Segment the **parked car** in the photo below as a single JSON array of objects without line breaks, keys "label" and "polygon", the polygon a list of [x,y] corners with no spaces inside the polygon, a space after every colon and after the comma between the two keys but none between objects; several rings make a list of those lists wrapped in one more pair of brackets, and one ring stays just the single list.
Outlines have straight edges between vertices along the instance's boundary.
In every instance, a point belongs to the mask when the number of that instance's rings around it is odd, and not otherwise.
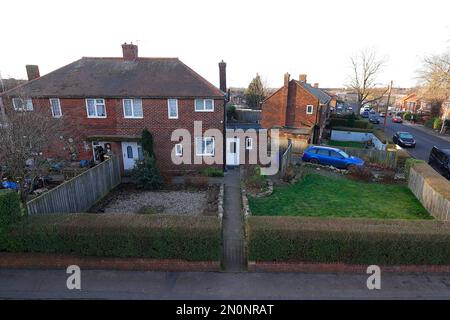
[{"label": "parked car", "polygon": [[376,116],[372,116],[370,117],[369,118],[369,122],[373,123],[374,124],[379,124],[380,122],[379,118]]},{"label": "parked car", "polygon": [[379,116],[380,114],[380,117],[385,117],[385,112],[380,112]]},{"label": "parked car", "polygon": [[371,114],[376,114],[376,111],[373,109],[372,109],[368,112]]},{"label": "parked car", "polygon": [[414,147],[416,146],[416,142],[413,136],[413,135],[408,132],[396,132],[394,136],[393,137],[393,142],[403,147]]},{"label": "parked car", "polygon": [[393,118],[392,116],[392,122],[397,123],[401,123],[403,122],[402,118],[398,116],[394,116]]},{"label": "parked car", "polygon": [[431,166],[435,168],[445,177],[450,180],[450,149],[448,149],[440,148],[435,146],[431,149],[428,162]]},{"label": "parked car", "polygon": [[369,114],[370,116],[369,111],[364,111],[361,116],[364,118],[369,118]]},{"label": "parked car", "polygon": [[364,162],[362,159],[349,155],[340,149],[331,147],[319,146],[309,146],[305,151],[302,158],[303,161],[317,164],[328,165],[343,169],[347,169],[352,166],[363,166]]}]

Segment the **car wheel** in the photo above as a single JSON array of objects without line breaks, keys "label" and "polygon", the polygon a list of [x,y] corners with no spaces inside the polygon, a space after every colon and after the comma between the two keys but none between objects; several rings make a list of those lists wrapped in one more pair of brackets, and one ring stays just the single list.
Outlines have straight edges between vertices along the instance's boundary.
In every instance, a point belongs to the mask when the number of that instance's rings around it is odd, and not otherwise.
[{"label": "car wheel", "polygon": [[315,164],[319,164],[319,163],[318,159],[314,158],[313,157],[310,161],[310,163]]},{"label": "car wheel", "polygon": [[347,165],[346,169],[349,170],[353,168],[355,168],[357,167],[353,164],[349,164],[351,165]]}]

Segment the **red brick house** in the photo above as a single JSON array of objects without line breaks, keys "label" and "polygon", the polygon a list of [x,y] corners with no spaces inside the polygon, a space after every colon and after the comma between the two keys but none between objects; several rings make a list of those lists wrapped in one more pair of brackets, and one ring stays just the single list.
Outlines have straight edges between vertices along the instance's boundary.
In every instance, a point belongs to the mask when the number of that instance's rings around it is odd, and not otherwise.
[{"label": "red brick house", "polygon": [[[142,157],[140,138],[142,129],[146,128],[153,134],[155,157],[162,173],[168,175],[190,170],[199,170],[207,164],[187,164],[175,165],[171,159],[171,152],[181,155],[185,150],[170,139],[173,130],[183,128],[188,130],[194,139],[194,121],[201,121],[203,132],[211,128],[219,129],[224,132],[225,79],[220,79],[224,87],[224,92],[218,89],[182,62],[177,58],[143,58],[138,56],[138,46],[131,44],[122,44],[123,58],[97,58],[85,57],[41,77],[37,67],[28,71],[34,79],[1,95],[6,113],[23,111],[32,112],[43,112],[62,121],[67,131],[63,140],[71,142],[75,151],[74,160],[91,159],[95,156],[95,148],[101,146],[118,155],[124,170],[133,168],[135,160]],[[191,154],[195,156],[204,157],[215,153],[215,141],[204,136],[203,139],[192,141]],[[67,150],[60,141],[56,141],[48,156],[64,155],[65,159],[69,157]],[[220,67],[224,75],[225,65],[222,61]],[[222,164],[214,164],[217,168],[222,168]]]},{"label": "red brick house", "polygon": [[330,109],[330,102],[332,102],[332,97],[324,91],[319,88],[318,84],[310,85],[306,80],[306,75],[300,75],[299,80],[289,79],[290,75],[285,73],[284,80],[284,85],[263,101],[261,126],[266,129],[281,128],[280,137],[294,140],[294,148],[296,142],[305,145],[312,142],[316,143],[320,142],[327,117],[328,117]]}]

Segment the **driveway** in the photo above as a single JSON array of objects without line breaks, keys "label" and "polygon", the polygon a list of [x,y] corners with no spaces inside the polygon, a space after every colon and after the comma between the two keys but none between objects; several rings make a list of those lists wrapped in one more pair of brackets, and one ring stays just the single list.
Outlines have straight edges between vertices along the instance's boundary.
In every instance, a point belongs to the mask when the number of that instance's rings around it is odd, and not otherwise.
[{"label": "driveway", "polygon": [[381,290],[368,290],[366,284],[368,276],[364,274],[306,273],[239,273],[191,272],[158,272],[124,271],[81,270],[81,290],[67,290],[66,285],[67,275],[64,270],[5,270],[0,270],[0,298],[37,299],[164,299],[168,300],[179,299],[217,299],[222,300],[245,299],[450,299],[450,274],[381,274]]}]

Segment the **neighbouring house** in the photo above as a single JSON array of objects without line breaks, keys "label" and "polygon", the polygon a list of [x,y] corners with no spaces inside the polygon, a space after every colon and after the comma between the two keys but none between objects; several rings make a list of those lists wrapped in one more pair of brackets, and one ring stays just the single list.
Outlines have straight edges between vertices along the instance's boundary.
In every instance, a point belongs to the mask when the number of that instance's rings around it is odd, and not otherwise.
[{"label": "neighbouring house", "polygon": [[312,85],[307,82],[307,76],[303,74],[299,76],[299,80],[290,80],[290,76],[287,72],[284,77],[284,85],[263,101],[261,127],[267,129],[271,129],[275,128],[280,129],[280,146],[286,145],[286,141],[290,139],[293,142],[294,146],[298,145],[300,149],[310,143],[320,143],[325,125],[330,111],[330,103],[332,103],[332,97],[323,90],[320,89],[318,83]]},{"label": "neighbouring house", "polygon": [[[194,71],[177,58],[146,58],[138,56],[138,46],[124,43],[122,47],[123,57],[84,57],[48,74],[40,76],[38,66],[26,66],[30,81],[1,94],[6,113],[13,112],[42,112],[63,122],[67,132],[61,134],[61,141],[55,141],[52,150],[47,151],[49,157],[64,156],[69,157],[65,143],[70,142],[71,155],[75,154],[74,160],[96,160],[96,151],[100,146],[118,155],[123,171],[133,169],[136,160],[142,158],[141,131],[146,128],[153,134],[154,150],[158,166],[163,174],[170,175],[188,171],[196,171],[208,165],[204,163],[175,165],[170,156],[182,157],[184,153],[191,154],[193,161],[215,155],[216,145],[214,137],[202,136],[207,129],[217,129],[224,135],[225,115],[224,109],[226,88],[225,69],[226,65],[223,61],[219,63],[221,91]],[[171,141],[171,134],[176,129],[186,129],[191,135],[190,150],[186,149],[185,141]],[[194,135],[194,121],[202,121],[202,133]],[[212,164],[218,168],[223,169],[223,164]]]},{"label": "neighbouring house", "polygon": [[419,96],[415,93],[411,93],[399,101],[399,103],[401,110],[406,112],[417,113],[421,105],[421,100]]}]

